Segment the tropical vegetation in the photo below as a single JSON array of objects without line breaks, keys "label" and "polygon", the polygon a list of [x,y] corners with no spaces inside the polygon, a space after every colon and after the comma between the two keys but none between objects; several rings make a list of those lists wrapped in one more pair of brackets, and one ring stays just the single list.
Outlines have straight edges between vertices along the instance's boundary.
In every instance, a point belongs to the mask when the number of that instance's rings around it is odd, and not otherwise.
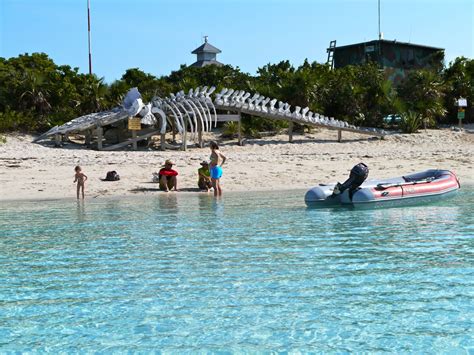
[{"label": "tropical vegetation", "polygon": [[[85,114],[103,110],[119,105],[125,93],[132,87],[138,87],[146,102],[156,95],[165,96],[171,93],[201,86],[218,85],[218,90],[225,87],[256,92],[289,103],[293,106],[307,106],[313,111],[357,125],[379,127],[385,126],[384,116],[395,115],[402,117],[400,128],[409,131],[417,131],[420,123],[426,127],[430,127],[457,122],[457,112],[456,99],[460,97],[468,98],[465,122],[474,122],[472,103],[474,99],[474,60],[462,57],[457,58],[446,67],[434,67],[430,70],[414,70],[395,88],[374,63],[331,70],[329,65],[306,61],[296,68],[288,61],[266,64],[258,69],[256,75],[251,75],[229,65],[198,68],[183,66],[166,76],[156,77],[137,68],[128,68],[121,78],[111,83],[106,83],[102,77],[80,73],[78,68],[57,64],[45,53],[32,53],[10,58],[0,58],[0,132],[13,131],[40,132]],[[278,130],[286,127],[286,123],[257,118],[244,117],[243,126],[246,133],[255,135],[264,130]],[[236,128],[230,126],[225,129],[230,136]]]}]

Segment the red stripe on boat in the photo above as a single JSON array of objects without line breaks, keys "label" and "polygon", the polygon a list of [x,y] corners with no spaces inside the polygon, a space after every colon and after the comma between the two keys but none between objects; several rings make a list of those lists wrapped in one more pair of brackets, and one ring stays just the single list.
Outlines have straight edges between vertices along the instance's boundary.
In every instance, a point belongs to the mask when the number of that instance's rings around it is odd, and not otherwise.
[{"label": "red stripe on boat", "polygon": [[458,179],[454,175],[450,173],[448,178],[446,178],[447,174],[443,175],[437,179],[430,182],[423,182],[411,184],[407,183],[399,186],[393,186],[382,189],[375,187],[371,189],[375,199],[387,199],[396,197],[440,193],[459,187]]}]

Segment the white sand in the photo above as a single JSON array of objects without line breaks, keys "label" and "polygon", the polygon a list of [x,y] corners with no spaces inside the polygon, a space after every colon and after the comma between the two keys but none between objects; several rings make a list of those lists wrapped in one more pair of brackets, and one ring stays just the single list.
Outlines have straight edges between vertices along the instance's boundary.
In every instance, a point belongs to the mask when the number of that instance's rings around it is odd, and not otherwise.
[{"label": "white sand", "polygon": [[[283,135],[247,140],[245,146],[237,146],[234,141],[220,139],[212,134],[206,136],[207,140],[218,138],[222,152],[229,158],[224,167],[224,175],[221,180],[224,191],[272,190],[305,189],[320,183],[342,181],[346,179],[352,166],[362,161],[370,167],[369,178],[383,178],[398,176],[431,168],[455,170],[462,183],[472,184],[474,180],[473,168],[474,134],[443,129],[425,131],[410,135],[392,135],[382,140],[343,131],[343,142],[337,143],[337,131],[316,130],[309,134],[294,136],[294,143],[288,143],[288,135]],[[0,145],[0,200],[75,198],[76,190],[73,180],[75,166],[80,164],[89,179],[86,183],[86,199],[128,195],[153,195],[165,193],[158,190],[158,185],[151,182],[152,175],[166,159],[174,159],[179,175],[179,193],[197,192],[197,170],[201,161],[209,158],[210,148],[191,148],[187,151],[129,150],[109,152],[89,150],[76,145],[68,144],[61,148],[31,143],[31,135],[7,135],[7,143]],[[101,181],[109,170],[116,170],[122,178],[117,182]]]}]

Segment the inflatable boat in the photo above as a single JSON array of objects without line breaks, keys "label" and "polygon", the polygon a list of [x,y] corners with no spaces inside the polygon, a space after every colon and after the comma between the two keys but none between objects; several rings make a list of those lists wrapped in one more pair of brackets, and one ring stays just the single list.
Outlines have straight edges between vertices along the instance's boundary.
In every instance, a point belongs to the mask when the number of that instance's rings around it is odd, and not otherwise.
[{"label": "inflatable boat", "polygon": [[398,177],[380,180],[366,180],[368,176],[368,168],[365,164],[361,163],[352,168],[349,179],[343,183],[324,184],[311,188],[305,195],[305,202],[308,207],[326,207],[342,205],[357,206],[399,206],[429,202],[450,196],[457,192],[460,188],[460,184],[458,179],[454,173],[448,170],[433,169]]}]

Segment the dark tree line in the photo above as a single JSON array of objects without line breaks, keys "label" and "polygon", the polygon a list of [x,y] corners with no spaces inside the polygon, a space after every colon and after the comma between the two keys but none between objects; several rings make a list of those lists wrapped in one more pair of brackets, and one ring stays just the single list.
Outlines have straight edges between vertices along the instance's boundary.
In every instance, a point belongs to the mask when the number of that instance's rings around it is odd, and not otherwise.
[{"label": "dark tree line", "polygon": [[[201,86],[217,85],[218,90],[225,87],[255,92],[287,102],[294,106],[308,107],[313,111],[358,125],[380,127],[387,123],[382,119],[390,114],[400,115],[408,125],[401,127],[410,132],[423,121],[428,127],[457,122],[457,107],[454,101],[461,96],[468,99],[465,122],[474,122],[472,103],[474,99],[474,60],[460,57],[445,67],[429,70],[412,70],[398,87],[394,88],[375,64],[352,66],[331,70],[327,65],[306,61],[298,67],[294,67],[287,61],[266,65],[258,69],[257,74],[253,76],[229,65],[199,68],[183,66],[166,76],[158,77],[135,68],[128,69],[120,79],[108,84],[95,75],[83,74],[67,65],[56,65],[45,53],[33,53],[7,59],[0,57],[0,131],[43,131],[53,126],[62,124],[76,117],[89,113],[103,110],[119,105],[125,93],[132,87],[137,87],[147,102],[155,95],[166,96],[171,93]],[[250,132],[282,128],[286,123],[253,118],[245,120],[245,127]]]}]

